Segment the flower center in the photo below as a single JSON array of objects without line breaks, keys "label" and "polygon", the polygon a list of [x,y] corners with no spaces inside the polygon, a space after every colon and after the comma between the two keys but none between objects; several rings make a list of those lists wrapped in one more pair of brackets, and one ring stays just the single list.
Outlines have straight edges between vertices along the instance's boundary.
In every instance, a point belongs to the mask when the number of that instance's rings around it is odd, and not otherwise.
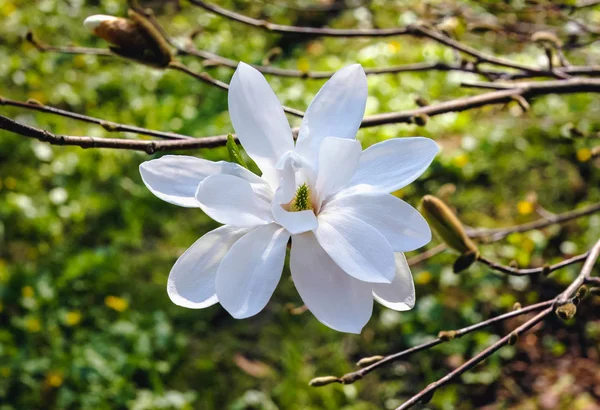
[{"label": "flower center", "polygon": [[297,212],[307,210],[313,210],[312,205],[310,197],[310,189],[306,183],[304,183],[298,187],[294,198],[291,203],[290,210],[293,212]]}]

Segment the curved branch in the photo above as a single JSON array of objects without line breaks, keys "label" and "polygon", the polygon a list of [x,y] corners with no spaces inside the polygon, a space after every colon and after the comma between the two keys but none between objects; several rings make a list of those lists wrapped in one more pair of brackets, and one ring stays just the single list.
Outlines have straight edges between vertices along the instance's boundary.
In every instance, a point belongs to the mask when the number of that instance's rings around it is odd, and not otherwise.
[{"label": "curved branch", "polygon": [[[402,351],[397,353],[391,354],[376,362],[351,373],[346,374],[337,380],[338,383],[347,384],[353,383],[361,379],[366,375],[379,368],[390,363],[406,357],[414,353],[431,348],[442,343],[461,337],[467,334],[499,322],[523,315],[550,306],[554,303],[554,299],[535,304],[497,316],[481,322],[457,330],[440,332],[440,336],[432,340]],[[445,335],[452,335],[450,337]]]},{"label": "curved branch", "polygon": [[450,382],[450,381],[468,371],[487,358],[504,346],[511,344],[520,336],[529,330],[552,313],[553,307],[549,307],[544,310],[518,327],[514,330],[500,339],[496,342],[473,357],[462,365],[457,368],[440,379],[430,384],[424,389],[395,409],[398,410],[404,410],[409,408],[421,401],[429,397],[439,388]]},{"label": "curved branch", "polygon": [[570,211],[550,216],[531,222],[506,228],[486,228],[468,229],[467,234],[472,238],[481,238],[490,237],[486,242],[492,242],[503,238],[512,233],[519,233],[547,227],[552,225],[561,223],[576,219],[580,217],[590,215],[596,212],[600,211],[600,202],[578,210]]},{"label": "curved branch", "polygon": [[535,268],[527,268],[521,269],[503,265],[480,256],[477,260],[478,261],[488,266],[492,269],[505,273],[512,276],[527,276],[535,274],[541,274],[548,275],[553,272],[567,266],[586,260],[590,252],[586,252],[584,253],[562,261],[553,265],[546,266]]},{"label": "curved branch", "polygon": [[135,140],[108,138],[99,138],[87,136],[66,136],[53,134],[53,133],[20,123],[4,116],[0,115],[0,128],[29,138],[33,138],[54,145],[63,145],[78,146],[82,148],[104,148],[121,149],[141,151],[152,154],[158,151],[170,151],[197,148],[209,148],[223,145],[222,141],[227,139],[226,135],[220,136],[171,140],[166,141],[146,140]]},{"label": "curved branch", "polygon": [[4,105],[17,107],[56,115],[77,120],[102,126],[106,131],[113,132],[129,132],[144,135],[152,136],[167,139],[193,139],[192,137],[185,135],[169,132],[162,132],[124,124],[121,124],[76,113],[52,107],[36,102],[22,102],[13,100],[0,96],[0,106]]}]

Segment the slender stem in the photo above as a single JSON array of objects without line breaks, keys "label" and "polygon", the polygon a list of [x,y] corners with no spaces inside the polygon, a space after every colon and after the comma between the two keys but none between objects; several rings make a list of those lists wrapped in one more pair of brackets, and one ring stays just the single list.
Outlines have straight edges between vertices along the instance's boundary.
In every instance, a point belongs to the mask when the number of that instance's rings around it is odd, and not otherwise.
[{"label": "slender stem", "polygon": [[192,137],[185,135],[169,132],[162,132],[124,124],[121,124],[76,113],[52,107],[36,102],[22,102],[5,98],[0,96],[0,105],[12,106],[52,114],[102,126],[106,130],[110,132],[129,132],[144,135],[153,136],[166,139],[193,139]]},{"label": "slender stem", "polygon": [[137,140],[106,138],[99,138],[87,136],[69,136],[57,135],[45,130],[40,129],[20,123],[4,116],[0,115],[0,128],[29,138],[33,138],[54,145],[63,145],[78,146],[82,148],[105,148],[135,150],[152,154],[158,151],[168,151],[197,148],[209,148],[223,145],[222,140],[227,139],[227,135],[210,137],[182,139],[162,141],[150,140]]},{"label": "slender stem", "polygon": [[461,337],[472,332],[502,321],[529,313],[553,305],[554,299],[532,305],[497,316],[470,326],[466,327],[450,332],[444,333],[452,333],[453,338],[440,337],[397,353],[391,354],[376,362],[370,365],[351,373],[345,374],[337,382],[347,384],[352,383],[362,378],[366,375],[379,368],[390,363],[406,357],[414,353],[425,350],[450,340]]},{"label": "slender stem", "polygon": [[430,397],[433,392],[474,367],[504,346],[508,345],[521,335],[525,333],[552,313],[553,307],[548,307],[502,338],[445,376],[432,383],[398,407],[395,410],[405,410],[412,407],[424,398]]},{"label": "slender stem", "polygon": [[418,264],[424,261],[429,259],[434,256],[439,254],[447,249],[447,245],[445,243],[441,243],[432,248],[413,257],[408,259],[407,260],[408,265],[411,266]]},{"label": "slender stem", "polygon": [[585,281],[591,277],[592,268],[593,268],[597,260],[600,255],[600,238],[590,250],[579,275],[556,299],[556,304],[558,305],[566,303],[585,282]]},{"label": "slender stem", "polygon": [[527,276],[542,273],[546,275],[570,265],[586,260],[588,256],[589,252],[581,254],[552,265],[535,268],[529,268],[521,269],[503,265],[480,256],[477,260],[493,269],[507,274],[513,276]]},{"label": "slender stem", "polygon": [[480,238],[489,237],[490,242],[501,239],[512,233],[517,233],[540,229],[556,224],[558,224],[592,214],[600,211],[600,203],[596,203],[587,207],[577,210],[570,211],[550,216],[531,222],[506,228],[493,228],[495,229],[486,228],[470,229],[466,231],[471,238]]},{"label": "slender stem", "polygon": [[[402,112],[379,114],[365,117],[361,125],[362,128],[395,123],[412,123],[417,116],[435,116],[450,112],[463,111],[487,105],[512,101],[515,96],[530,97],[554,93],[600,92],[600,79],[575,78],[567,80],[538,82],[530,83],[520,83],[517,88],[490,92],[471,97],[461,98]],[[85,148],[98,147],[141,150],[148,152],[155,152],[161,150],[173,150],[215,147],[225,145],[227,139],[227,135],[200,138],[193,141],[177,141],[177,145],[170,141],[137,141],[113,139],[109,142],[102,139],[87,137],[62,137],[48,138],[51,133],[38,129],[35,137],[29,129],[25,134],[17,131],[25,129],[16,125],[14,121],[6,119],[0,123],[0,129],[5,129],[29,137],[37,138],[52,144],[67,145],[78,145]],[[183,70],[182,66],[176,65],[174,69]],[[295,110],[291,111],[296,115],[302,115]]]},{"label": "slender stem", "polygon": [[[174,61],[169,64],[167,68],[182,72],[192,77],[211,85],[217,86],[217,87],[225,90],[229,90],[229,84],[219,80],[212,78],[209,74],[204,72],[198,73],[191,70],[187,67],[178,61]],[[298,117],[303,117],[305,112],[289,107],[283,106],[283,109],[285,112]]]}]

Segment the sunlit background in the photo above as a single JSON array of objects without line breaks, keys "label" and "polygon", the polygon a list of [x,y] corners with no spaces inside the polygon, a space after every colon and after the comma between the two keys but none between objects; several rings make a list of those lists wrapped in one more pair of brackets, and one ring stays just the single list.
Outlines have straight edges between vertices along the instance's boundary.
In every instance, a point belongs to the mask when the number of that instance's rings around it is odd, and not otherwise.
[{"label": "sunlit background", "polygon": [[[376,305],[372,319],[360,335],[345,335],[323,326],[308,312],[303,313],[287,267],[274,297],[263,312],[242,322],[232,318],[218,305],[198,311],[173,306],[166,293],[167,275],[178,256],[201,235],[217,226],[199,210],[179,208],[158,200],[143,186],[137,166],[150,156],[139,152],[52,146],[0,130],[0,410],[49,409],[299,409],[390,410],[515,327],[520,320],[508,321],[395,363],[351,385],[307,386],[312,377],[350,372],[361,357],[394,352],[421,343],[442,330],[462,327],[510,310],[516,301],[524,305],[554,297],[578,273],[576,265],[547,277],[509,278],[478,264],[458,275],[451,273],[455,255],[448,251],[412,268],[418,300],[413,311],[400,313]],[[424,127],[402,124],[363,129],[358,136],[364,147],[387,138],[420,135],[435,139],[443,149],[423,177],[395,194],[415,206],[424,194],[436,194],[454,207],[465,224],[475,227],[502,227],[537,219],[537,205],[558,213],[600,201],[599,159],[591,156],[600,131],[600,106],[597,94],[540,97],[526,114],[516,102],[431,118]],[[91,14],[127,15],[125,0],[0,0],[0,95],[17,100],[35,99],[45,104],[117,122],[200,137],[232,132],[227,111],[226,92],[174,71],[165,72],[118,58],[40,52],[23,40],[28,28],[45,44],[106,47],[106,43],[85,31],[81,21]],[[539,332],[524,337],[435,394],[428,408],[598,409],[600,386],[598,300],[583,304],[575,320],[565,323],[551,317]],[[421,20],[442,23],[451,35],[478,49],[530,64],[546,64],[544,50],[529,41],[530,33],[544,28],[567,40],[573,28],[548,1],[337,1],[333,12],[302,11],[328,2],[283,0],[247,1],[218,1],[223,7],[284,24],[346,28],[404,26]],[[225,20],[182,1],[145,1],[172,36],[182,38],[201,26],[194,45],[236,60],[259,64],[276,47],[283,49],[272,65],[302,70],[331,71],[357,61],[367,68],[421,62],[455,62],[455,53],[436,43],[407,36],[373,39],[346,39],[281,36]],[[513,259],[522,267],[551,263],[587,250],[600,234],[600,214],[566,224],[515,235],[481,248],[484,255],[507,264]],[[456,72],[421,72],[369,76],[368,114],[414,109],[417,96],[433,102],[481,92],[459,87],[462,81],[483,80],[475,74]],[[1,105],[0,114],[61,134],[117,137],[99,126]],[[304,110],[324,81],[266,76],[284,105]],[[232,69],[207,67],[193,57],[180,57],[189,68],[229,82]],[[599,63],[600,43],[566,53],[572,63]],[[213,160],[228,160],[226,149],[220,148],[186,152]],[[600,6],[578,11],[577,17],[600,23]],[[496,31],[485,29],[485,24],[507,29]]]}]

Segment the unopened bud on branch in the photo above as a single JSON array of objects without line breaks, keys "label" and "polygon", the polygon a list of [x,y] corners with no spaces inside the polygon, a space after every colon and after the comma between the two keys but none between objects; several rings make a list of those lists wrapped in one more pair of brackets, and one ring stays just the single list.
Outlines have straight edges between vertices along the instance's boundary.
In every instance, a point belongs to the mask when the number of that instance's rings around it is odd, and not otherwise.
[{"label": "unopened bud on branch", "polygon": [[539,31],[532,34],[531,40],[542,45],[550,45],[556,48],[561,48],[563,45],[562,41],[553,33],[548,31]]},{"label": "unopened bud on branch", "polygon": [[446,204],[437,197],[431,195],[427,195],[421,200],[420,211],[424,217],[433,229],[441,238],[446,244],[457,251],[462,254],[470,253],[474,256],[478,256],[478,251],[476,246],[467,235],[461,222]]},{"label": "unopened bud on branch", "polygon": [[84,20],[84,26],[94,34],[112,44],[110,48],[114,53],[126,58],[132,59],[145,64],[156,67],[164,68],[171,62],[172,58],[171,50],[163,37],[146,17],[130,9],[129,14],[129,18],[123,18],[106,15],[94,15],[89,17]]},{"label": "unopened bud on branch", "polygon": [[575,304],[571,302],[565,304],[558,307],[555,311],[556,315],[563,320],[569,320],[573,318],[575,316],[577,309]]},{"label": "unopened bud on branch", "polygon": [[325,376],[323,377],[319,377],[312,379],[309,383],[310,386],[317,387],[324,386],[333,383],[340,382],[340,378],[333,376]]},{"label": "unopened bud on branch", "polygon": [[380,355],[374,355],[376,356],[367,357],[360,359],[356,364],[357,366],[362,367],[370,365],[379,361],[383,359],[385,357]]}]

